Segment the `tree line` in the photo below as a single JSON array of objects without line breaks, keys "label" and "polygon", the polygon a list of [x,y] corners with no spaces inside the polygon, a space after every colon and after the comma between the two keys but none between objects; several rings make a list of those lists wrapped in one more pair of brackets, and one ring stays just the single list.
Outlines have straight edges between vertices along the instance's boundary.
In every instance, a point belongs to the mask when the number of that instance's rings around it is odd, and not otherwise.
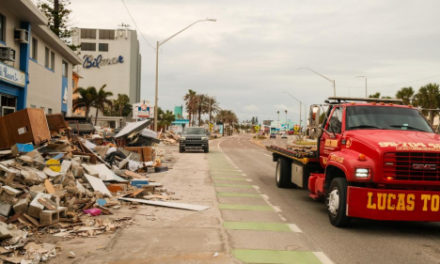
[{"label": "tree line", "polygon": [[199,126],[203,125],[204,121],[202,119],[203,115],[207,115],[206,121],[213,124],[213,121],[231,125],[238,123],[238,119],[235,113],[231,110],[221,109],[215,97],[210,96],[205,94],[198,94],[196,91],[189,89],[187,95],[186,93],[184,97],[185,105],[190,125],[196,125],[196,118],[198,127]]},{"label": "tree line", "polygon": [[[397,91],[395,97],[402,100],[405,105],[411,105],[422,108],[422,113],[427,116],[432,125],[435,116],[439,115],[440,105],[440,88],[439,84],[433,83],[429,83],[419,88],[417,92],[411,87],[404,87]],[[378,92],[368,97],[373,98],[392,98],[388,96],[383,96]]]},{"label": "tree line", "polygon": [[78,87],[73,93],[78,95],[72,102],[72,107],[74,111],[80,109],[84,109],[85,117],[88,118],[90,110],[92,107],[96,109],[95,116],[95,126],[97,123],[97,119],[100,110],[104,115],[117,116],[128,116],[132,111],[132,105],[130,104],[128,95],[124,94],[118,94],[116,99],[112,100],[110,98],[114,93],[105,90],[107,84],[103,84],[98,90],[94,86],[90,86],[86,88]]}]

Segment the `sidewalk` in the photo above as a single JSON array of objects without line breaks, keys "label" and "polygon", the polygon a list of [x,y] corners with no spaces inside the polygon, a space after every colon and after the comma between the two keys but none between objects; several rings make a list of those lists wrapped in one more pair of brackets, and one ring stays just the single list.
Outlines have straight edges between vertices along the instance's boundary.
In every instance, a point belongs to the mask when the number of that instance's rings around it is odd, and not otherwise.
[{"label": "sidewalk", "polygon": [[[92,239],[80,238],[58,243],[63,250],[49,263],[201,263],[238,263],[230,257],[229,247],[216,200],[216,193],[211,179],[208,173],[208,155],[203,153],[177,153],[177,147],[173,153],[177,160],[172,169],[167,172],[159,174],[152,174],[151,179],[163,184],[167,191],[176,193],[172,196],[178,198],[177,202],[197,204],[211,206],[207,210],[199,212],[142,205],[138,205],[125,215],[131,215],[134,221],[132,225],[119,230],[111,235],[103,235]],[[77,257],[71,258],[67,257],[69,251],[73,251]]]}]

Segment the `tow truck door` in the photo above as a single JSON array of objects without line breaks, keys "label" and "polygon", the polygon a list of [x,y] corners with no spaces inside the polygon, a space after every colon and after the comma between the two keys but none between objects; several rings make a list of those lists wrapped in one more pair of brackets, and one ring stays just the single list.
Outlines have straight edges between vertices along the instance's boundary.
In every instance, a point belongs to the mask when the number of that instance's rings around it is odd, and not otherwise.
[{"label": "tow truck door", "polygon": [[324,127],[323,132],[320,138],[319,146],[320,160],[321,165],[325,168],[329,154],[340,149],[340,142],[342,137],[343,111],[343,106],[335,106],[332,111],[330,116],[327,120],[327,122]]}]

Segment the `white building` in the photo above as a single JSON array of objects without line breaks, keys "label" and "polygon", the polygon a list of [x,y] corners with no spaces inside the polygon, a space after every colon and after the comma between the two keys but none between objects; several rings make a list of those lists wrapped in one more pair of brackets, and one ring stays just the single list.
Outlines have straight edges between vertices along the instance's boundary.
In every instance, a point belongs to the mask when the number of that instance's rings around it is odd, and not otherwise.
[{"label": "white building", "polygon": [[47,19],[30,0],[1,0],[0,10],[0,115],[30,107],[42,108],[48,113],[71,113],[72,83],[72,69],[74,65],[81,63],[79,57],[47,27]]},{"label": "white building", "polygon": [[139,52],[139,40],[138,42],[136,31],[125,28],[117,29],[105,29],[75,28],[72,37],[72,42],[76,45],[80,46],[80,51],[79,55],[82,60],[82,64],[77,69],[78,74],[82,77],[79,81],[78,86],[85,88],[92,86],[98,89],[105,84],[107,85],[106,90],[113,93],[113,98],[116,98],[118,94],[124,94],[128,95],[130,99],[130,103],[140,102],[141,56]]}]

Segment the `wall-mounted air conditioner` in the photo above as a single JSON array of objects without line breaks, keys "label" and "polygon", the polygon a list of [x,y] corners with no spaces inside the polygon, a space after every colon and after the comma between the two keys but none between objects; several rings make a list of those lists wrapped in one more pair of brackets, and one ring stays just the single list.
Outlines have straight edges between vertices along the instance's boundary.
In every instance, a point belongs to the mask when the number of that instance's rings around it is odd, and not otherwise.
[{"label": "wall-mounted air conditioner", "polygon": [[16,54],[15,50],[9,47],[0,47],[0,60],[3,61],[15,61]]},{"label": "wall-mounted air conditioner", "polygon": [[15,29],[14,32],[14,39],[19,42],[22,43],[28,43],[29,36],[29,32],[27,30],[23,29]]}]

